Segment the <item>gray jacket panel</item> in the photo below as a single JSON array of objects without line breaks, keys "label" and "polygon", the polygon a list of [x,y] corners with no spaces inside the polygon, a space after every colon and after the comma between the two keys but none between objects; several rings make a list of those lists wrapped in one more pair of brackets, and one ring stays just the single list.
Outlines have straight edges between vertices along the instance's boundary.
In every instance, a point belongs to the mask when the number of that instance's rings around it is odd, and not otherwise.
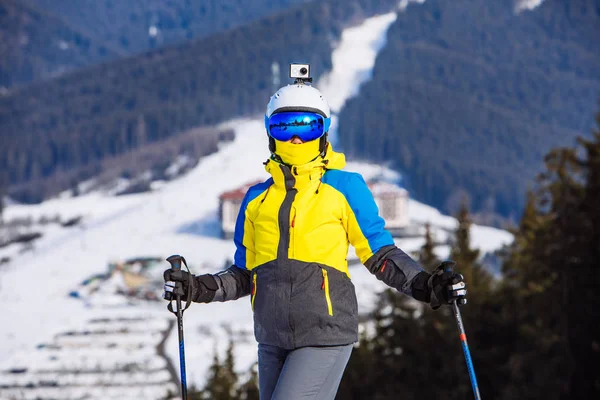
[{"label": "gray jacket panel", "polygon": [[369,270],[373,274],[381,281],[403,293],[412,296],[412,284],[416,276],[420,273],[424,271],[421,266],[408,255],[400,249],[394,245],[384,246],[368,259],[365,265]]},{"label": "gray jacket panel", "polygon": [[226,301],[235,300],[239,298],[250,294],[251,280],[251,272],[245,269],[233,265],[226,270],[225,270],[213,275],[218,285],[218,289],[215,294],[213,301],[225,302]]},{"label": "gray jacket panel", "polygon": [[354,285],[346,274],[334,268],[322,264],[305,262],[297,260],[281,260],[266,263],[252,270],[253,287],[251,301],[253,305],[255,336],[258,343],[271,345],[290,350],[308,346],[332,346],[349,344],[358,341],[358,308]]}]

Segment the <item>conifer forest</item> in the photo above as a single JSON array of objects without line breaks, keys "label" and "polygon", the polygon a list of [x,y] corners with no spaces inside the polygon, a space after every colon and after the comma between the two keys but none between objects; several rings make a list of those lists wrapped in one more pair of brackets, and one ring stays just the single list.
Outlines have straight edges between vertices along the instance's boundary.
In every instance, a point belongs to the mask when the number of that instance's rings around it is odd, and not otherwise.
[{"label": "conifer forest", "polygon": [[[0,355],[0,399],[95,399],[140,398],[172,400],[182,396],[180,317],[167,313],[165,297],[170,255],[186,256],[195,279],[183,280],[199,301],[185,314],[189,400],[260,400],[256,331],[263,330],[254,306],[261,279],[292,298],[324,306],[313,314],[320,333],[338,330],[336,294],[350,310],[353,338],[359,332],[335,398],[339,400],[464,400],[475,396],[453,307],[430,308],[434,270],[451,259],[467,285],[467,301],[460,309],[481,397],[486,400],[600,400],[600,0],[0,0]],[[304,129],[310,124],[313,155],[298,163],[287,162],[278,154],[273,129]],[[291,279],[265,278],[261,271],[283,265],[313,274],[297,285]],[[321,174],[306,173],[310,196],[299,195],[304,178],[289,178],[308,164]],[[306,316],[310,307],[284,307],[280,296],[258,301]],[[290,64],[309,65],[311,78],[291,77]],[[296,94],[292,102],[277,90],[291,86],[318,95]],[[304,285],[317,291],[318,299],[292,294]],[[292,316],[275,326],[295,336]],[[292,150],[304,139],[279,132]],[[383,270],[390,259],[395,266],[387,282]],[[221,280],[235,264],[235,281]],[[284,120],[291,111],[310,118]],[[281,190],[273,170],[286,176]],[[430,297],[414,300],[419,289]],[[332,266],[315,256],[320,250]]]}]

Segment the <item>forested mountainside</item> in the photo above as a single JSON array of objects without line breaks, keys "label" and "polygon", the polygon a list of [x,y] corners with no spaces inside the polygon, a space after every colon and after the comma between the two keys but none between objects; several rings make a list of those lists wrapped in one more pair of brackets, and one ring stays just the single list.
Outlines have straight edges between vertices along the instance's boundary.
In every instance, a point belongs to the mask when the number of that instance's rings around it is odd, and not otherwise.
[{"label": "forested mountainside", "polygon": [[36,79],[53,77],[71,69],[80,67],[106,59],[117,57],[121,54],[120,50],[111,46],[107,43],[98,40],[84,30],[79,29],[65,23],[60,17],[29,6],[21,0],[0,0],[0,95],[5,94],[13,85],[29,82]]},{"label": "forested mountainside", "polygon": [[106,61],[190,39],[205,37],[306,2],[307,0],[255,0],[251,2],[239,0],[169,0],[0,0],[0,87],[9,88],[13,86],[55,76],[70,70],[102,61]]},{"label": "forested mountainside", "polygon": [[[0,131],[4,145],[0,149],[0,170],[8,170],[8,181],[12,187],[37,179],[51,177],[56,171],[81,167],[135,148],[145,143],[159,141],[195,126],[210,125],[236,117],[262,112],[277,84],[271,72],[274,62],[280,66],[276,78],[282,84],[288,81],[287,65],[291,61],[310,62],[314,78],[331,67],[331,51],[343,28],[358,22],[367,16],[390,11],[397,7],[397,0],[333,0],[315,1],[213,36],[174,47],[158,49],[139,56],[99,65],[45,82],[28,85],[0,98]],[[13,190],[12,195],[24,201],[38,200],[39,196],[19,196]]]},{"label": "forested mountainside", "polygon": [[521,211],[527,186],[543,164],[543,156],[552,146],[572,145],[576,136],[589,134],[594,126],[594,114],[600,101],[600,0],[546,0],[536,9],[515,14],[513,0],[427,0],[423,5],[409,5],[389,29],[387,45],[378,56],[371,81],[364,85],[359,96],[348,102],[340,117],[340,136],[342,145],[350,156],[389,162],[404,174],[406,185],[416,198],[447,211],[452,211],[464,193],[468,193],[472,208],[481,213],[515,216]]}]

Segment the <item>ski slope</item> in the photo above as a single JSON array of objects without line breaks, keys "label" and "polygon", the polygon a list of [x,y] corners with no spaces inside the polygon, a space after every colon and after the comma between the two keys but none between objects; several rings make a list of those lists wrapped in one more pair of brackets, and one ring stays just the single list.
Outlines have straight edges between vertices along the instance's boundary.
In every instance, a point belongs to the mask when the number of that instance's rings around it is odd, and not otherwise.
[{"label": "ski slope", "polygon": [[[7,266],[0,266],[0,312],[3,322],[0,328],[0,372],[19,367],[35,369],[40,357],[37,345],[58,340],[65,331],[85,330],[89,320],[122,317],[142,317],[163,327],[165,319],[175,318],[165,309],[166,303],[145,303],[132,307],[117,298],[110,307],[92,307],[67,295],[74,287],[89,276],[105,272],[107,261],[140,256],[158,256],[163,258],[176,253],[185,256],[194,274],[216,272],[234,257],[234,243],[219,238],[218,195],[248,182],[269,178],[262,163],[269,157],[262,116],[255,119],[235,120],[223,125],[234,128],[236,135],[233,141],[222,145],[218,152],[202,159],[196,167],[177,180],[162,184],[153,192],[117,197],[98,192],[76,197],[62,196],[37,205],[9,205],[5,211],[5,219],[59,215],[64,219],[79,215],[83,215],[83,224],[72,228],[48,227],[43,237],[35,242],[34,250],[20,253],[20,247],[15,245],[0,249],[0,257],[9,256],[13,259]],[[240,372],[246,372],[256,360],[256,344],[253,339],[250,301],[245,298],[234,302],[193,305],[184,315],[188,384],[202,385],[215,348],[222,354],[231,336],[236,344],[236,366]],[[346,30],[334,54],[332,71],[315,84],[331,102],[335,114],[340,110],[347,99],[359,92],[361,84],[369,78],[377,53],[384,43],[387,29],[397,16],[392,13],[368,19],[360,25]],[[431,222],[438,240],[444,240],[447,230],[456,227],[456,220],[412,199],[408,207],[412,222]],[[376,294],[385,287],[361,266],[354,266],[351,271],[359,299],[360,312],[370,311]],[[509,233],[493,228],[473,226],[473,245],[485,251],[494,250],[513,240]],[[396,173],[377,165],[351,162],[347,169],[361,172],[366,178],[383,175],[397,177]],[[165,344],[173,365],[179,368],[177,331],[171,333]],[[408,252],[417,251],[424,242],[421,238],[398,240],[398,245]],[[108,352],[100,365],[123,363],[121,357]],[[155,365],[163,365],[153,356],[141,352],[137,357],[151,359]],[[148,335],[140,337],[140,342],[156,343],[156,336]],[[124,347],[130,339],[115,336],[112,340]],[[66,365],[80,365],[67,355],[60,360]],[[449,249],[440,247],[438,256],[446,257]],[[141,397],[152,398],[147,392]]]},{"label": "ski slope", "polygon": [[532,10],[541,5],[544,0],[520,0],[515,3],[515,11],[517,14],[526,10]]}]

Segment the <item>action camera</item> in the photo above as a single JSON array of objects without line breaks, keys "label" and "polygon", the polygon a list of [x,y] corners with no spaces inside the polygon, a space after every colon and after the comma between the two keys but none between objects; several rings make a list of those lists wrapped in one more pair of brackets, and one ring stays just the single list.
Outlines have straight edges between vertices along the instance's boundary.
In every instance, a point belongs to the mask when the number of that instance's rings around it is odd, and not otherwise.
[{"label": "action camera", "polygon": [[308,64],[290,64],[290,78],[299,79],[305,79],[310,78],[310,65]]}]

